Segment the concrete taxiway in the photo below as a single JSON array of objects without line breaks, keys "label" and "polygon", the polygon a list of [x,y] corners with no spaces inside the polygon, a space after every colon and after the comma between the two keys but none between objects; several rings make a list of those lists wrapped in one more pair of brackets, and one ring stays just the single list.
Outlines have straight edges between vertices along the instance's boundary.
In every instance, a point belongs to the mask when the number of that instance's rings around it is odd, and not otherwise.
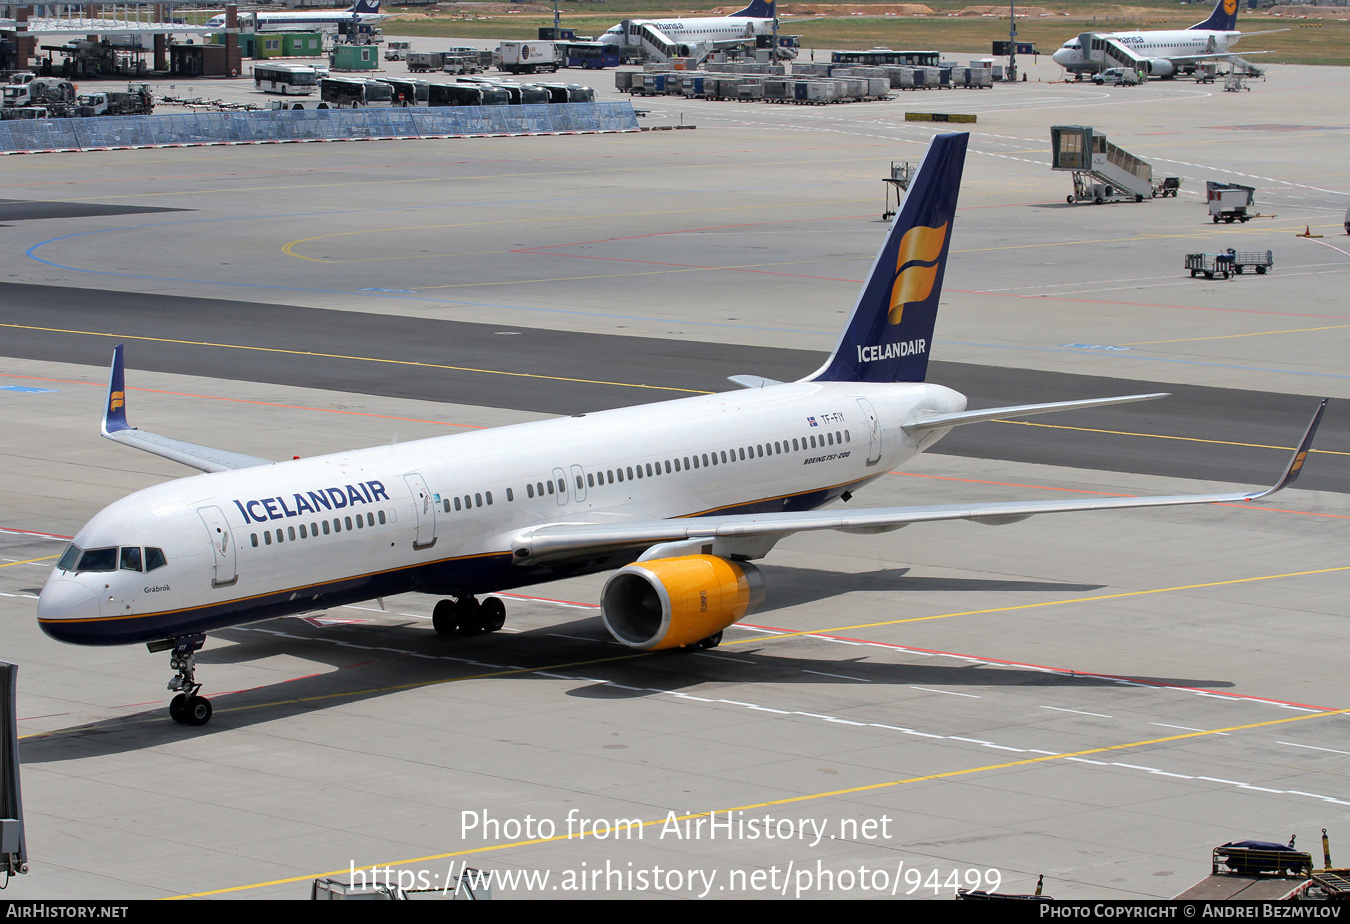
[{"label": "concrete taxiway", "polygon": [[[18,663],[25,810],[32,873],[9,884],[7,898],[145,898],[187,896],[305,898],[312,877],[372,866],[435,889],[464,865],[499,871],[497,897],[854,897],[950,895],[955,883],[1029,892],[1040,873],[1057,898],[1168,897],[1207,873],[1210,848],[1233,838],[1350,842],[1350,693],[1344,682],[1348,424],[1336,402],[1299,486],[1256,505],[1047,516],[991,530],[968,522],[919,526],[886,536],[791,536],[765,560],[768,601],[714,652],[636,656],[608,640],[595,611],[602,575],[509,595],[506,631],[447,640],[430,629],[432,599],[407,596],[213,635],[199,661],[216,716],[200,730],[167,719],[167,656],[137,648],[71,649],[38,632],[33,601],[63,540],[106,503],[186,471],[99,439],[97,421],[112,344],[127,343],[130,418],[145,429],[278,460],[717,389],[726,374],[802,375],[831,348],[883,235],[881,178],[893,160],[917,160],[937,125],[904,122],[904,111],[976,111],[931,378],[969,390],[976,405],[1161,390],[1177,397],[1089,415],[970,427],[856,498],[866,505],[1218,490],[1270,481],[1321,395],[1345,398],[1350,248],[1341,228],[1350,182],[1343,165],[1346,81],[1335,68],[1279,68],[1243,95],[1178,81],[1121,89],[1036,82],[818,109],[651,98],[647,123],[699,128],[625,135],[187,149],[5,158],[0,315],[0,597],[5,659]],[[1177,200],[1068,206],[1069,177],[1047,169],[1050,124],[1087,124],[1184,183]],[[1275,251],[1272,275],[1208,282],[1183,275],[1182,254],[1228,248]],[[1205,178],[1254,184],[1263,219],[1213,226],[1202,203]]]}]

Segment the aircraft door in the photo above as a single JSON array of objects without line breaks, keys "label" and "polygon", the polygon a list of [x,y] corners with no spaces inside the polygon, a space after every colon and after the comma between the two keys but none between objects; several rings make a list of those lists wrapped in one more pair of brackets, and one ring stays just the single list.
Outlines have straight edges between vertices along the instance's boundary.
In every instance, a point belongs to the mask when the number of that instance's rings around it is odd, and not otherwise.
[{"label": "aircraft door", "polygon": [[574,501],[578,503],[583,503],[586,498],[586,483],[584,471],[580,465],[572,465],[571,470],[573,497]]},{"label": "aircraft door", "polygon": [[218,588],[234,585],[238,579],[236,563],[236,553],[230,528],[223,512],[216,506],[198,507],[198,512],[208,532],[213,552],[214,570],[212,586]]},{"label": "aircraft door", "polygon": [[566,474],[562,468],[554,468],[552,474],[553,479],[555,483],[557,502],[559,506],[564,505],[568,502],[569,492],[567,488],[566,478]]},{"label": "aircraft door", "polygon": [[431,548],[436,542],[435,522],[436,505],[423,477],[417,473],[411,473],[404,476],[411,493],[415,517],[415,536],[413,544],[414,551]]},{"label": "aircraft door", "polygon": [[867,399],[859,398],[857,400],[865,416],[868,428],[869,446],[867,461],[867,465],[874,465],[881,459],[882,445],[882,436],[878,417],[873,407]]}]

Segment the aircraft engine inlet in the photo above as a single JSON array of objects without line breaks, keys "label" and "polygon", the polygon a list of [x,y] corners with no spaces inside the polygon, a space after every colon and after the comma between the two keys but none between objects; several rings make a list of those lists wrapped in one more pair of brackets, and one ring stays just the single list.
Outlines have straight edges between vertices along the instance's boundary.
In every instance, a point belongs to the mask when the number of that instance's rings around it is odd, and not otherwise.
[{"label": "aircraft engine inlet", "polygon": [[762,573],[753,565],[710,555],[696,555],[652,560],[623,567],[608,579],[601,593],[602,618],[609,632],[624,645],[643,650],[656,650],[694,645],[715,635],[761,605],[765,591]]},{"label": "aircraft engine inlet", "polygon": [[1150,62],[1149,72],[1152,76],[1165,79],[1174,76],[1176,70],[1172,61],[1166,58],[1152,58]]}]

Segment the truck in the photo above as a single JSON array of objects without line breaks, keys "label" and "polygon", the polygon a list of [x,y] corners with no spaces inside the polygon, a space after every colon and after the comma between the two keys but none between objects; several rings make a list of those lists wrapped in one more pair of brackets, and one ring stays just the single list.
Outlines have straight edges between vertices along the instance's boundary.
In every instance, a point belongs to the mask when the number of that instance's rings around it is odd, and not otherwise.
[{"label": "truck", "polygon": [[126,91],[99,91],[78,96],[74,114],[80,117],[152,114],[154,107],[154,97],[148,85],[129,85]]},{"label": "truck", "polygon": [[405,60],[410,51],[410,42],[404,41],[387,41],[383,57],[387,61],[394,61]]},{"label": "truck", "polygon": [[560,58],[557,43],[535,41],[533,42],[504,42],[499,45],[498,52],[500,59],[499,70],[515,74],[523,73],[556,72],[562,62]]},{"label": "truck", "polygon": [[75,102],[75,86],[69,79],[50,77],[37,77],[23,84],[11,84],[3,88],[0,103],[6,108],[38,106],[46,107],[54,112],[71,105]]}]

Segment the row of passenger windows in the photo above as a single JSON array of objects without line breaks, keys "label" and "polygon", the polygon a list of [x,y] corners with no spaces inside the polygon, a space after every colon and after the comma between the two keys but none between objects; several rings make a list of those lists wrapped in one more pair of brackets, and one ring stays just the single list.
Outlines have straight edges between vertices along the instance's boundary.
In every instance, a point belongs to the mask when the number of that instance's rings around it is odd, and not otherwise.
[{"label": "row of passenger windows", "polygon": [[[586,474],[586,484],[590,487],[606,485],[624,481],[675,473],[788,453],[851,443],[850,431],[844,430],[805,437],[747,446],[692,455],[594,472]],[[577,489],[582,487],[581,476],[577,475]],[[560,480],[559,489],[563,487]]]},{"label": "row of passenger windows", "polygon": [[[851,443],[851,433],[847,430],[835,430],[822,434],[709,452],[610,469],[598,470],[581,475],[576,475],[576,488],[594,487],[668,474],[795,452],[824,448]],[[447,513],[493,505],[492,491],[471,494],[440,497],[442,509]],[[567,493],[566,481],[562,478],[526,484],[526,497],[533,498]],[[505,494],[507,502],[514,501],[514,490],[506,487]]]},{"label": "row of passenger windows", "polygon": [[116,547],[82,550],[73,544],[68,547],[59,560],[56,567],[64,571],[80,571],[109,572],[119,570],[139,572],[149,572],[165,566],[167,562],[161,548],[149,547]]},{"label": "row of passenger windows", "polygon": [[376,526],[385,524],[393,519],[392,511],[387,518],[385,509],[374,512],[361,513],[310,523],[265,530],[261,534],[261,543],[259,533],[251,533],[251,544],[255,549],[261,545],[270,546],[274,541],[279,544],[285,541],[295,541],[320,536],[320,531],[326,536],[335,533]]}]

